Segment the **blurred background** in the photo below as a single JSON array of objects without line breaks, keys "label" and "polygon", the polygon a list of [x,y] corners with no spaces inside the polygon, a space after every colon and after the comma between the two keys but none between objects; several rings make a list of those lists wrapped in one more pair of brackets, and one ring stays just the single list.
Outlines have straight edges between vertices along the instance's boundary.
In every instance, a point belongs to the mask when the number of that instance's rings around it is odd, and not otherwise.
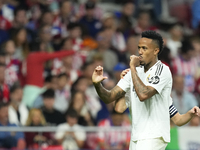
[{"label": "blurred background", "polygon": [[[195,106],[199,106],[200,102],[200,0],[95,0],[0,0],[0,149],[55,150],[67,149],[72,150],[128,150],[130,135],[131,118],[128,110],[121,114],[114,111],[114,104],[105,105],[99,98],[92,84],[91,78],[94,68],[98,65],[104,66],[104,74],[109,78],[102,82],[107,89],[112,89],[120,79],[120,73],[129,66],[129,55],[137,55],[137,45],[141,33],[146,30],[154,30],[160,33],[164,40],[164,49],[158,58],[171,69],[174,82],[172,96],[174,104],[182,115]],[[166,150],[200,150],[200,117],[194,117],[188,124],[180,128],[171,123],[171,141]]]}]

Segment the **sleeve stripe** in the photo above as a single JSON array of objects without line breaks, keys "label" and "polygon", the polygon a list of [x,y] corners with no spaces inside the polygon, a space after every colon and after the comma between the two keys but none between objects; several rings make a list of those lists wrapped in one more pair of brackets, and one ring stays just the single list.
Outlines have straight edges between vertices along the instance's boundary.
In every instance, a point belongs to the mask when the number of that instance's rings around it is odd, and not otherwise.
[{"label": "sleeve stripe", "polygon": [[169,108],[169,110],[170,118],[172,118],[177,112],[178,114],[178,111],[176,107],[172,104]]},{"label": "sleeve stripe", "polygon": [[158,73],[161,65],[159,64],[157,67],[155,74],[156,76]]},{"label": "sleeve stripe", "polygon": [[162,72],[163,68],[163,65],[162,65],[159,75],[160,76]]}]

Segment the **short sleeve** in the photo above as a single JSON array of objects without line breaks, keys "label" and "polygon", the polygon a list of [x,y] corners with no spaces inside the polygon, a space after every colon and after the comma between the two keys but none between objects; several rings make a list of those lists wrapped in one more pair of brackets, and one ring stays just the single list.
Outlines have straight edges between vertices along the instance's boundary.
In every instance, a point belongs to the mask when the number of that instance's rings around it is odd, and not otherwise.
[{"label": "short sleeve", "polygon": [[127,107],[129,108],[131,106],[130,95],[130,90],[126,92],[125,97],[125,102]]},{"label": "short sleeve", "polygon": [[76,138],[81,141],[85,141],[86,139],[86,133],[83,131],[78,131],[80,132],[75,132]]},{"label": "short sleeve", "polygon": [[159,94],[161,93],[161,92],[164,88],[165,87],[172,87],[172,77],[169,67],[168,67],[163,64],[159,64],[161,65],[158,65],[156,69],[154,71],[150,72],[150,76],[147,79],[146,85],[149,86],[150,86],[156,89]]},{"label": "short sleeve", "polygon": [[122,78],[121,78],[117,85],[118,86],[123,90],[126,92],[130,90],[131,78],[131,71],[130,71]]}]

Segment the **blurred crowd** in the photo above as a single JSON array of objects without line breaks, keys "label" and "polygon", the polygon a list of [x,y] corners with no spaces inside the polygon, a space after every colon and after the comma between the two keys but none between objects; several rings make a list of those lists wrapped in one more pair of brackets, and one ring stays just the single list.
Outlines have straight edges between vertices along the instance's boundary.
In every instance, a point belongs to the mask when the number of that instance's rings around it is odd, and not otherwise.
[{"label": "blurred crowd", "polygon": [[[113,126],[124,127],[130,127],[131,118],[128,110],[121,114],[114,111],[114,104],[105,105],[99,98],[92,84],[91,77],[95,67],[99,65],[104,66],[104,74],[109,78],[102,82],[107,89],[112,89],[120,79],[120,73],[125,69],[129,68],[129,57],[132,55],[138,55],[137,48],[137,44],[141,33],[146,30],[154,30],[160,33],[163,37],[165,43],[163,52],[159,55],[159,59],[164,63],[169,66],[173,76],[173,90],[171,95],[175,106],[181,114],[185,113],[194,106],[199,106],[200,102],[200,16],[199,7],[200,9],[200,0],[185,2],[180,1],[174,4],[170,3],[167,8],[169,15],[163,15],[164,7],[164,1],[152,0],[133,0],[124,0],[123,2],[119,0],[112,0],[110,5],[105,2],[107,1],[93,0],[5,0],[0,0],[0,126],[15,126],[19,127],[28,126],[34,127],[49,126],[58,126],[56,133],[18,132],[0,132],[0,148],[36,149],[41,145],[45,146],[60,145],[66,149],[79,149],[83,148],[96,149],[128,149],[130,137],[130,132],[93,132],[87,133],[81,128],[84,126],[96,126],[109,128]],[[188,126],[200,126],[200,119],[196,117],[189,122]],[[67,129],[77,129],[77,132],[62,132]]]}]

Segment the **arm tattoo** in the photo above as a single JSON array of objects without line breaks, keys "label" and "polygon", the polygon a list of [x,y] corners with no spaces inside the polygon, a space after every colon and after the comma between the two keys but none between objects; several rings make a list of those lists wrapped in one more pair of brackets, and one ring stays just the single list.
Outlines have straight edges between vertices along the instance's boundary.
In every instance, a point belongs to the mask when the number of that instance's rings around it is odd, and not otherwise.
[{"label": "arm tattoo", "polygon": [[132,73],[132,79],[135,90],[139,98],[140,98],[145,95],[145,96],[149,98],[155,94],[156,94],[156,93],[154,89],[149,87],[144,84],[138,76],[137,73]]},{"label": "arm tattoo", "polygon": [[98,85],[94,85],[99,96],[103,102],[107,104],[112,102],[116,100],[117,100],[125,95],[125,93],[122,89],[117,86],[116,86],[111,90],[110,91],[106,89],[101,85],[103,84],[96,84]]}]

